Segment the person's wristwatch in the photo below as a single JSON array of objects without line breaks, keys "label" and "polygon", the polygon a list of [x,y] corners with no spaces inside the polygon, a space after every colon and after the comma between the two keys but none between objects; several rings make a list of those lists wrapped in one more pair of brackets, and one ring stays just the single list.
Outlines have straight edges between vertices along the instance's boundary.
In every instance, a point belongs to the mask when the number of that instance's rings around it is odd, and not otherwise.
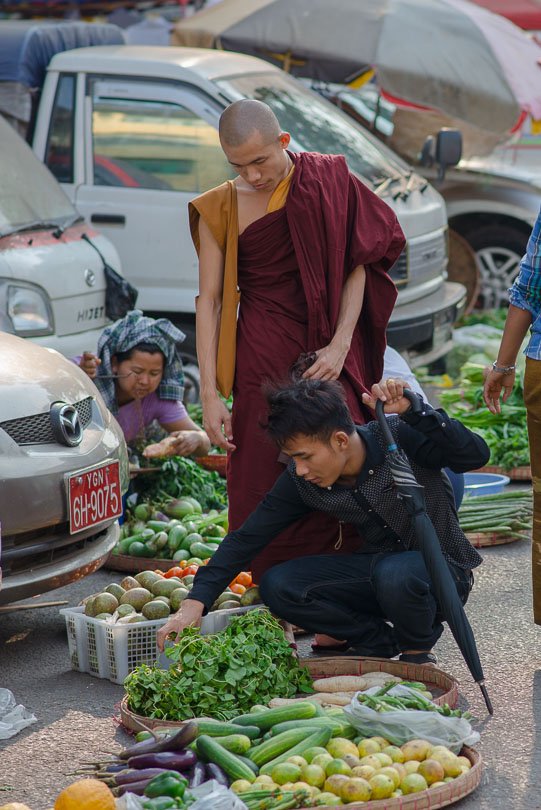
[{"label": "person's wristwatch", "polygon": [[496,373],[506,374],[516,370],[516,365],[514,364],[507,366],[500,366],[495,360],[492,364],[492,368]]}]

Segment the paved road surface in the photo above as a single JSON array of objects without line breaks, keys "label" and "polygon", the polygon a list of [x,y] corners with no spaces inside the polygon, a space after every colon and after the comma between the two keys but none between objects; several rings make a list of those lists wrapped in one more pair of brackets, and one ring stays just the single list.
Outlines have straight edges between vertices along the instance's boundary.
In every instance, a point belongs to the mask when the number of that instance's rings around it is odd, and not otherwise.
[{"label": "paved road surface", "polygon": [[[462,703],[478,716],[482,740],[479,748],[486,762],[485,780],[478,790],[456,806],[462,810],[533,810],[541,807],[541,679],[539,633],[531,620],[529,545],[525,541],[488,549],[469,603],[469,615],[477,635],[495,711],[494,719],[486,719],[480,692],[472,682],[448,632],[437,647],[441,667],[457,676],[461,683]],[[35,810],[47,810],[60,790],[74,779],[69,775],[83,762],[93,760],[127,738],[115,719],[123,687],[70,670],[64,620],[54,608],[0,614],[0,685],[12,689],[18,701],[34,712],[39,721],[0,746],[0,803],[20,800]],[[42,597],[66,599],[74,606],[84,595],[97,591],[119,576],[101,569],[90,578]],[[304,640],[300,650],[309,651],[309,640]]]}]

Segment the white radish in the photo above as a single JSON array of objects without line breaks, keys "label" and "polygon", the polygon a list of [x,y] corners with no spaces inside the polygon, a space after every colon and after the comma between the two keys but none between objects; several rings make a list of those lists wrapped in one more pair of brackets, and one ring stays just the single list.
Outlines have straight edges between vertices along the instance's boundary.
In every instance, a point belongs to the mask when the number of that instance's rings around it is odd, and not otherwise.
[{"label": "white radish", "polygon": [[313,682],[313,688],[318,692],[332,693],[337,692],[348,692],[360,691],[366,689],[366,680],[364,676],[343,675],[326,678],[322,678],[318,679]]}]

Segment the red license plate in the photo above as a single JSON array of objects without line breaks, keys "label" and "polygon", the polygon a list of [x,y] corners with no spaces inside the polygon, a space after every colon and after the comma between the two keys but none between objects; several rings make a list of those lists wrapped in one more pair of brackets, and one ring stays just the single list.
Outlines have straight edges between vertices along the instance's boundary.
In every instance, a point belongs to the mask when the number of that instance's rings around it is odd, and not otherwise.
[{"label": "red license plate", "polygon": [[69,476],[67,482],[70,516],[70,533],[74,534],[82,530],[119,517],[122,513],[122,500],[120,482],[119,461],[114,461],[99,467],[80,471]]}]

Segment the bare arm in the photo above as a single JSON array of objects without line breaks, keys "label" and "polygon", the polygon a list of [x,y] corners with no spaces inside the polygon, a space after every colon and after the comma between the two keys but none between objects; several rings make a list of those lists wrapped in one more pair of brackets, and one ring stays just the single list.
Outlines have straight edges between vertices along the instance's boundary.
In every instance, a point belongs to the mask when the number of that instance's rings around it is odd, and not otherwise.
[{"label": "bare arm", "polygon": [[[532,322],[532,315],[530,311],[516,307],[511,304],[509,308],[497,360],[497,365],[502,367],[514,365],[523,340]],[[500,398],[503,390],[503,403],[507,400],[511,393],[515,382],[515,370],[504,374],[490,369],[486,377],[483,394],[486,405],[492,413],[501,413],[501,402]]]},{"label": "bare arm", "polygon": [[359,264],[350,274],[347,279],[342,292],[339,314],[335,333],[329,345],[318,351],[316,362],[303,374],[304,378],[334,380],[339,377],[351,345],[353,333],[361,312],[364,298],[366,275],[365,267]]},{"label": "bare arm", "polygon": [[229,411],[219,397],[216,387],[216,367],[224,272],[224,257],[210,230],[201,218],[199,224],[200,249],[199,258],[199,293],[196,309],[196,340],[200,377],[204,427],[212,443],[229,450],[233,449],[231,423]]}]

